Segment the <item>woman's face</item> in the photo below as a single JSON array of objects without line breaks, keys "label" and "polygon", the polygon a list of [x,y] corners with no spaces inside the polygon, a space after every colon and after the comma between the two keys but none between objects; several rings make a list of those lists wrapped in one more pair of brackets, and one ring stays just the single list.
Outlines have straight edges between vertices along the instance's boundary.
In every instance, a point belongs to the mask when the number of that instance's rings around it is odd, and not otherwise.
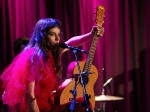
[{"label": "woman's face", "polygon": [[60,30],[58,27],[56,27],[49,29],[49,30],[47,34],[47,37],[49,41],[50,45],[50,50],[53,51],[57,50],[57,48],[60,42],[61,31]]}]

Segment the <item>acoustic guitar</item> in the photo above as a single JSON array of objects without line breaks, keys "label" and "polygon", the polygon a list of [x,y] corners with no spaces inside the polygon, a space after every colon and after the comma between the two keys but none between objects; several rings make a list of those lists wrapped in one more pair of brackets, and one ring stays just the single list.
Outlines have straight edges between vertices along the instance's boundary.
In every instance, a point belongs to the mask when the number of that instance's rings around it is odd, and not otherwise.
[{"label": "acoustic guitar", "polygon": [[[93,72],[93,74],[89,74],[86,83],[85,87],[86,91],[87,94],[91,96],[90,97],[89,100],[92,105],[92,110],[94,110],[95,104],[95,96],[94,92],[93,87],[95,83],[98,78],[98,72],[97,68],[93,65],[92,64],[94,56],[97,43],[99,38],[96,34],[96,31],[92,42],[89,53],[90,57],[90,60],[85,62],[79,62],[80,68],[82,72]],[[75,82],[75,81],[74,77],[73,79],[66,79],[57,91],[55,95],[55,99],[54,100],[55,104],[59,104],[60,105],[70,102],[70,99],[74,97],[70,91],[71,90],[73,90]],[[96,22],[97,26],[102,26],[104,18],[105,8],[102,6],[100,5],[96,7]],[[79,74],[78,71],[77,63],[76,62],[72,62],[68,67],[68,76],[72,76],[72,74]],[[78,77],[78,82],[76,88],[77,93],[76,98],[77,99],[83,97],[83,90],[82,86],[80,82],[80,77]],[[83,79],[85,82],[85,79],[83,75]]]}]

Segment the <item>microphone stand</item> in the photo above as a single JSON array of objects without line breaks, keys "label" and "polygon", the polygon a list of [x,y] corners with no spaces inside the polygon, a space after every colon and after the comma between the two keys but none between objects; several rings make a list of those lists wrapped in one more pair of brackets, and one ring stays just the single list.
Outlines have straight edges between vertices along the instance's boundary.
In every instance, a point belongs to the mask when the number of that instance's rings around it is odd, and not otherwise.
[{"label": "microphone stand", "polygon": [[[85,73],[86,77],[84,83],[83,81],[83,77],[81,81],[83,82],[81,82],[83,89],[83,94],[85,107],[85,112],[92,112],[92,109],[90,107],[90,103],[89,99],[90,97],[86,92],[85,85],[87,81],[88,77],[88,76],[90,73],[89,71],[88,73],[88,69],[87,70]],[[90,55],[88,55],[88,65],[87,69],[88,67],[89,69],[89,64],[90,60],[89,59],[90,59]],[[81,77],[82,77],[82,76],[81,75]]]},{"label": "microphone stand", "polygon": [[[90,108],[89,97],[87,93],[86,95],[85,84],[83,81],[83,79],[79,64],[76,53],[77,53],[77,50],[75,49],[74,48],[73,52],[75,56],[77,64],[79,75],[81,79],[81,84],[83,89],[83,93],[85,108],[86,106],[85,112],[92,112],[92,110]],[[71,102],[70,108],[70,112],[74,112],[74,106],[76,102],[75,103],[76,93],[76,87],[77,79],[75,79],[74,90],[71,90],[72,95],[73,93],[73,98]]]},{"label": "microphone stand", "polygon": [[[76,77],[75,78],[74,90],[69,91],[72,93],[73,97],[71,101],[70,110],[70,112],[74,112],[74,108],[76,101],[75,103],[76,95],[76,88],[78,76]],[[73,52],[75,56],[78,69],[79,75],[81,78],[82,83],[83,82],[82,79],[81,74],[82,76],[79,64],[76,53],[77,53],[77,50],[75,49],[74,48]]]},{"label": "microphone stand", "polygon": [[[101,102],[104,103],[102,105],[103,109],[102,112],[106,112],[106,101]],[[105,88],[103,86],[102,91],[102,95],[105,95]]]},{"label": "microphone stand", "polygon": [[[79,76],[75,76],[75,78],[74,89],[69,91],[72,93],[73,97],[71,100],[70,109],[69,107],[69,112],[74,112],[74,108],[76,103],[75,98],[76,100],[76,95],[77,91],[76,93],[76,88],[78,77]],[[78,70],[81,76],[81,73],[78,62],[77,55],[76,56],[77,50],[73,50],[73,52],[75,56],[78,67]]]},{"label": "microphone stand", "polygon": [[[116,112],[117,112],[117,111],[115,107],[115,101],[112,101],[113,107],[113,111]],[[106,86],[108,86],[110,93],[111,96],[112,94],[112,92],[110,83]]]},{"label": "microphone stand", "polygon": [[[103,88],[102,92],[103,90],[102,94],[106,93],[105,92],[105,87],[107,87],[108,86],[110,94],[111,96],[112,94],[112,92],[110,82],[112,80],[112,77],[111,80],[109,78],[110,81],[105,83],[103,86]],[[113,107],[113,111],[116,112],[117,112],[115,106],[115,101],[112,101]],[[103,111],[105,112],[105,110]],[[106,83],[107,83],[107,84],[106,85]]]},{"label": "microphone stand", "polygon": [[70,111],[70,112],[74,112],[74,107],[77,102],[75,101],[76,97],[76,88],[78,77],[78,76],[73,77],[75,78],[74,89],[69,91],[72,93],[73,97],[71,100]]}]

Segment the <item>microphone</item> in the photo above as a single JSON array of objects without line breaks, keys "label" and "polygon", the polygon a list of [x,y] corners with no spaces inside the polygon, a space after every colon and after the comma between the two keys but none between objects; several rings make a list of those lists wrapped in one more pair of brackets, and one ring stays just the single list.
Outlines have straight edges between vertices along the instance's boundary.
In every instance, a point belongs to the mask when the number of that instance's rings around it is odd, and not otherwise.
[{"label": "microphone", "polygon": [[105,87],[111,82],[113,78],[109,78],[111,79],[107,80],[107,82],[104,82],[106,83],[102,86]]},{"label": "microphone", "polygon": [[68,46],[68,45],[64,43],[60,43],[59,46],[62,48],[69,48],[67,49],[75,50],[79,52],[86,53],[84,54],[89,54],[87,51],[80,49],[76,47]]}]

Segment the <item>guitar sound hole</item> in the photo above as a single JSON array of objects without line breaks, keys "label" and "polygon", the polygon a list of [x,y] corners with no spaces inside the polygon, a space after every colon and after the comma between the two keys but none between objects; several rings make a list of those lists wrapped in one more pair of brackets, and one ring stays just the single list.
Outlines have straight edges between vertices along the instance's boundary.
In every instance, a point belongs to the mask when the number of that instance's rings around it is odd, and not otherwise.
[{"label": "guitar sound hole", "polygon": [[[82,76],[83,82],[85,85],[87,84],[89,80],[88,76],[84,75]],[[82,86],[81,81],[81,76],[79,79],[79,82]],[[86,79],[86,77],[87,77],[87,78]]]}]

